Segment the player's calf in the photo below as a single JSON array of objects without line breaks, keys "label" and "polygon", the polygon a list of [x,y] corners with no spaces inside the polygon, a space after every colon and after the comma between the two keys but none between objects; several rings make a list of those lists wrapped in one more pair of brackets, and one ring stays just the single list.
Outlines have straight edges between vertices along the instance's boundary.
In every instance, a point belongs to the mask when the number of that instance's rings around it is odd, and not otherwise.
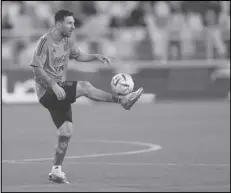
[{"label": "player's calf", "polygon": [[113,95],[111,94],[96,88],[89,82],[87,81],[79,81],[77,84],[76,93],[76,97],[85,96],[95,101],[107,102],[120,103],[126,110],[130,110],[130,109],[140,97],[141,96],[143,92],[143,88],[139,88],[137,91],[127,94],[129,95],[123,96]]},{"label": "player's calf", "polygon": [[61,171],[61,166],[63,162],[68,146],[68,143],[72,135],[73,129],[72,123],[68,121],[66,121],[58,128],[57,135],[57,141],[54,158],[53,163],[54,164],[52,168],[51,173],[49,173],[49,180],[53,182],[60,183],[68,183],[68,181],[64,172]]},{"label": "player's calf", "polygon": [[61,172],[61,166],[63,162],[68,146],[69,141],[72,135],[73,129],[72,123],[68,121],[65,121],[62,126],[58,129],[57,133],[58,133],[57,137],[57,141],[56,146],[54,159],[53,164],[55,165],[51,168],[54,169],[59,169],[59,167]]},{"label": "player's calf", "polygon": [[83,96],[84,96],[92,100],[97,101],[106,102],[119,103],[121,98],[120,96],[115,96],[110,93],[104,91],[96,88],[88,81],[78,81],[76,91],[76,98]]}]

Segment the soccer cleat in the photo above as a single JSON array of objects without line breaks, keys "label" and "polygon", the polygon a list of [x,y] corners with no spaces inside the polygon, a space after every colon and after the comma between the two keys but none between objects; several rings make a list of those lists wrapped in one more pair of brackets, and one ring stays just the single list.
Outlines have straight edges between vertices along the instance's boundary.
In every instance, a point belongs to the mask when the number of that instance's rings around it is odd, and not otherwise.
[{"label": "soccer cleat", "polygon": [[130,93],[122,98],[121,100],[121,104],[126,110],[130,110],[130,109],[140,97],[141,96],[143,92],[143,88],[142,87],[137,90],[137,91]]},{"label": "soccer cleat", "polygon": [[64,172],[50,172],[48,177],[49,181],[56,183],[62,184],[60,183],[68,184],[71,182],[68,182],[66,175]]}]

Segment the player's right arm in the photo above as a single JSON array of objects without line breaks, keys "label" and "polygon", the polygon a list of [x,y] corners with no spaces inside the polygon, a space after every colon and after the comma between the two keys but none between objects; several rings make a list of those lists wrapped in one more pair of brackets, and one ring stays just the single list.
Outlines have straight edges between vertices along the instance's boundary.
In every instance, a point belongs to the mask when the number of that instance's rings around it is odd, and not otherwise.
[{"label": "player's right arm", "polygon": [[48,58],[47,56],[48,54],[48,48],[46,42],[47,41],[46,38],[44,38],[40,40],[38,46],[37,46],[31,63],[30,66],[32,66],[36,80],[39,84],[45,88],[49,90],[49,89],[53,91],[56,95],[59,101],[65,98],[66,96],[65,91],[50,77],[48,75],[44,70],[44,68],[43,68],[45,63]]}]

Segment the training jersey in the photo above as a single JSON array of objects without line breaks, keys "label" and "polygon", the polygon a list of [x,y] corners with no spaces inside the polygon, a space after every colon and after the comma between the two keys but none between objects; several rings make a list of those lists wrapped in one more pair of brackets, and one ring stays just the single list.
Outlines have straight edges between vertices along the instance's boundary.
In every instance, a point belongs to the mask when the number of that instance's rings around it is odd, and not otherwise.
[{"label": "training jersey", "polygon": [[[51,31],[49,31],[41,37],[38,41],[30,66],[43,68],[43,69],[47,74],[50,78],[51,78],[56,82],[64,82],[66,79],[66,75],[68,64],[68,60],[77,58],[80,54],[80,50],[75,48],[74,43],[72,42],[67,38],[63,38],[59,44],[55,43],[55,42],[51,33]],[[38,77],[35,76],[35,88],[37,95],[39,99],[44,95],[47,89],[42,86]]]}]

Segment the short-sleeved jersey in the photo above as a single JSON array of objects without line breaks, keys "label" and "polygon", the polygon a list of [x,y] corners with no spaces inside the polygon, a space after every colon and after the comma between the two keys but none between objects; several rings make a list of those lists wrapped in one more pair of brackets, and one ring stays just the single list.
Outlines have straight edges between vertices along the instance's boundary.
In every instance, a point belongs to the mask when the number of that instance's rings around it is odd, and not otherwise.
[{"label": "short-sleeved jersey", "polygon": [[[76,50],[74,44],[67,38],[63,38],[59,44],[59,46],[55,43],[51,33],[51,31],[49,31],[41,37],[38,41],[30,66],[43,68],[43,69],[48,75],[50,77],[55,81],[58,82],[64,82],[66,79],[66,75],[68,64],[68,60],[71,59],[78,58],[80,52],[77,48]],[[36,81],[35,87],[37,95],[39,99],[45,94],[46,90],[40,83],[39,79],[35,76],[35,83]]]}]

